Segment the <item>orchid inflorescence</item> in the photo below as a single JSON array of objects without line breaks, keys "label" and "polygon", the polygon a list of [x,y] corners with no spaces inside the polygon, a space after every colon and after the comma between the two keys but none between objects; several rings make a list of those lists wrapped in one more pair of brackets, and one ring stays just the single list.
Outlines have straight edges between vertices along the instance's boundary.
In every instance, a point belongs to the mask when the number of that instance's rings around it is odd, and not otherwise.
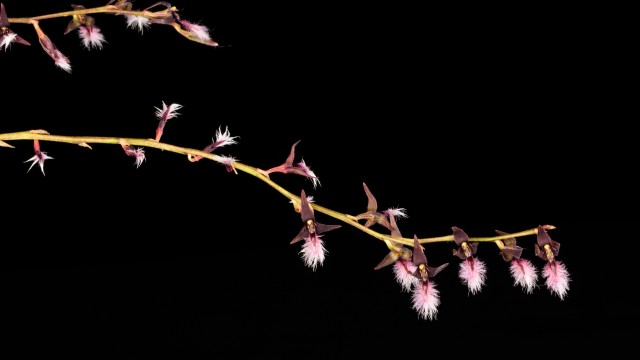
[{"label": "orchid inflorescence", "polygon": [[[543,277],[547,289],[562,300],[568,294],[570,277],[565,264],[558,259],[560,244],[549,237],[548,231],[556,228],[551,225],[540,225],[534,228],[514,233],[496,230],[497,235],[489,237],[469,237],[465,231],[454,226],[449,235],[427,238],[404,238],[396,221],[407,216],[407,209],[394,207],[379,211],[376,198],[364,182],[363,189],[367,199],[366,211],[354,216],[320,206],[303,189],[298,197],[272,180],[273,174],[298,175],[310,181],[315,191],[320,183],[319,178],[304,160],[296,161],[296,148],[300,141],[293,143],[284,162],[264,170],[242,163],[234,157],[216,153],[220,148],[237,144],[239,136],[232,136],[228,127],[219,127],[211,142],[200,150],[177,146],[161,142],[162,136],[169,121],[178,117],[183,106],[176,103],[166,104],[163,100],[161,105],[155,108],[155,115],[158,121],[154,137],[146,139],[137,138],[66,136],[52,135],[42,129],[0,134],[0,147],[14,148],[5,141],[32,140],[35,155],[24,162],[30,162],[29,172],[37,163],[44,175],[44,162],[54,158],[41,150],[41,142],[47,141],[76,144],[92,150],[91,144],[103,144],[120,145],[126,156],[134,158],[134,165],[139,168],[147,159],[146,147],[186,155],[191,163],[205,158],[223,164],[228,172],[244,172],[257,178],[273,188],[287,198],[303,222],[302,228],[290,243],[302,243],[299,253],[305,265],[315,271],[323,265],[327,252],[323,236],[330,231],[340,229],[341,225],[327,225],[316,220],[316,212],[322,213],[360,230],[383,242],[389,253],[372,269],[377,270],[390,266],[402,291],[412,293],[413,307],[421,318],[432,320],[437,316],[440,297],[433,277],[448,268],[449,262],[433,267],[427,261],[425,243],[448,242],[455,244],[451,254],[458,259],[458,277],[471,296],[479,293],[485,284],[487,275],[486,264],[477,256],[478,244],[492,242],[497,246],[504,261],[508,262],[514,285],[522,288],[525,293],[532,293],[538,286],[539,275]],[[31,18],[9,19],[1,3],[0,26],[0,48],[8,49],[12,43],[29,44],[9,27],[11,22],[31,23],[35,28],[42,46],[61,68],[70,71],[70,64],[38,26],[38,20],[66,16],[73,17],[64,34],[77,29],[86,48],[101,48],[104,39],[93,18],[87,15],[91,13],[112,13],[126,16],[128,25],[142,31],[151,24],[171,25],[181,34],[192,40],[211,46],[218,45],[209,38],[207,28],[182,20],[174,7],[163,1],[141,11],[133,11],[131,2],[121,0],[113,0],[103,7],[88,9],[74,4],[73,11]],[[523,248],[517,245],[516,238],[535,235],[534,255],[545,262],[540,273],[531,261],[522,257]],[[373,227],[381,227],[385,232],[374,231]],[[162,10],[150,11],[159,6]]]},{"label": "orchid inflorescence", "polygon": [[71,4],[73,10],[59,13],[23,18],[8,18],[4,4],[0,3],[0,49],[8,50],[13,43],[30,46],[30,42],[17,34],[12,28],[11,24],[31,24],[35,30],[42,48],[54,61],[56,66],[70,73],[72,69],[70,60],[56,46],[40,26],[39,22],[48,19],[64,17],[72,17],[63,32],[64,36],[76,30],[82,44],[87,50],[96,49],[102,49],[103,45],[107,42],[94,17],[90,15],[99,13],[124,16],[128,28],[135,29],[141,33],[146,29],[150,28],[152,24],[167,25],[172,27],[181,35],[192,41],[214,47],[219,45],[216,41],[212,40],[207,26],[182,19],[177,8],[165,1],[158,2],[142,10],[134,10],[132,1],[122,0],[110,0],[104,7],[86,8],[81,5]]}]

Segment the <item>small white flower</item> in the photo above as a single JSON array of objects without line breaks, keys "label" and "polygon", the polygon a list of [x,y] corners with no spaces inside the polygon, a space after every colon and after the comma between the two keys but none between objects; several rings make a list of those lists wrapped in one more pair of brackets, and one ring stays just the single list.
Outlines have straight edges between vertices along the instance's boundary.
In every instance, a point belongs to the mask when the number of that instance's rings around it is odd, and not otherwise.
[{"label": "small white flower", "polygon": [[32,163],[28,170],[28,173],[36,163],[39,164],[40,167],[43,174],[44,175],[45,175],[44,168],[44,164],[45,160],[52,159],[54,159],[53,158],[47,155],[46,152],[39,152],[38,150],[34,156],[29,159],[25,161],[25,163],[31,161]]},{"label": "small white flower", "polygon": [[163,100],[162,104],[162,108],[155,107],[156,111],[156,115],[159,119],[160,120],[166,120],[164,121],[177,117],[175,116],[181,115],[176,111],[183,107],[181,104],[173,103],[171,105],[167,106]]},{"label": "small white flower", "polygon": [[309,167],[305,162],[304,159],[301,159],[301,162],[296,165],[304,172],[306,176],[312,180],[312,182],[314,189],[319,185],[320,185],[320,181],[318,177],[316,175]]},{"label": "small white flower", "polygon": [[0,48],[4,47],[5,51],[7,51],[9,47],[16,37],[18,35],[15,33],[9,32],[9,33],[0,37]]},{"label": "small white flower", "polygon": [[55,63],[58,67],[69,73],[71,73],[71,69],[72,69],[69,59],[58,50],[56,50],[56,54]]},{"label": "small white flower", "polygon": [[226,127],[224,132],[223,133],[220,126],[219,128],[216,132],[216,137],[214,141],[215,147],[215,148],[219,148],[228,145],[237,144],[236,138],[238,138],[238,136],[231,136],[230,131],[229,133],[228,127]]},{"label": "small white flower", "polygon": [[150,20],[146,17],[127,14],[125,14],[125,16],[127,20],[127,26],[130,28],[136,28],[136,26],[138,30],[141,34],[143,33],[145,28],[149,28],[150,26]]}]

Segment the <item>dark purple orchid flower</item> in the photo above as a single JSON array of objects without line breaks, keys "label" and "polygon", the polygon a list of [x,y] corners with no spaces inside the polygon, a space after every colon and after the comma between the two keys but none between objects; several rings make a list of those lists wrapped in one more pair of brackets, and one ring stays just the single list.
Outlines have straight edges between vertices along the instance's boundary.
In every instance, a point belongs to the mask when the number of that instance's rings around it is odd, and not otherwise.
[{"label": "dark purple orchid flower", "polygon": [[[516,238],[509,238],[501,240],[504,245],[504,247],[500,249],[502,258],[506,261],[510,261],[515,258],[515,259],[519,259],[521,256],[523,250],[524,249],[516,245]],[[498,230],[495,232],[500,235],[508,235],[508,233]]]},{"label": "dark purple orchid flower", "polygon": [[455,243],[460,247],[457,249],[453,249],[453,255],[461,259],[466,259],[476,254],[478,245],[477,243],[468,243],[469,238],[467,234],[463,230],[459,228],[454,226],[452,229]]},{"label": "dark purple orchid flower", "polygon": [[302,230],[299,233],[290,243],[293,244],[301,240],[306,239],[313,238],[325,232],[337,229],[341,227],[341,225],[327,225],[319,223],[315,220],[314,211],[307,199],[305,191],[302,190],[300,199],[300,212],[301,218],[304,223]]},{"label": "dark purple orchid flower", "polygon": [[432,267],[428,266],[427,258],[424,252],[424,248],[420,244],[417,237],[414,234],[413,264],[417,267],[414,273],[415,277],[424,282],[427,282],[429,278],[435,277],[439,273],[450,264],[446,263],[437,267]]},{"label": "dark purple orchid flower", "polygon": [[535,255],[547,261],[552,262],[559,253],[560,243],[556,242],[551,239],[543,226],[538,226],[537,231],[537,244],[534,244],[535,250]]}]

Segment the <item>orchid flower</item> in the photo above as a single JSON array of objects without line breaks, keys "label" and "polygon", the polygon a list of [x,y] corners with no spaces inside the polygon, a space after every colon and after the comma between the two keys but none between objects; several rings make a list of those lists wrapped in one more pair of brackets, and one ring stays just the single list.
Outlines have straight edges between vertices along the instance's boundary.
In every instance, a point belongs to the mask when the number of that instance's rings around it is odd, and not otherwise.
[{"label": "orchid flower", "polygon": [[476,254],[478,243],[469,243],[467,234],[459,228],[454,226],[452,228],[455,242],[460,248],[452,250],[454,255],[463,260],[460,265],[458,274],[463,283],[467,286],[470,293],[475,294],[480,291],[486,279],[486,267],[483,261],[480,260],[474,256]]},{"label": "orchid flower", "polygon": [[535,255],[548,262],[543,268],[542,275],[546,281],[547,288],[553,293],[560,297],[561,301],[565,297],[569,289],[570,276],[564,263],[556,259],[559,253],[560,243],[552,240],[542,225],[537,227],[537,242],[534,246],[535,251]]},{"label": "orchid flower", "polygon": [[304,224],[301,230],[289,244],[297,243],[301,240],[305,240],[302,250],[300,252],[306,265],[310,267],[315,271],[318,265],[322,265],[325,258],[326,250],[320,234],[340,228],[342,225],[327,225],[319,223],[315,220],[314,211],[307,199],[305,191],[302,190],[300,198],[300,212],[301,218]]},{"label": "orchid flower", "polygon": [[54,159],[52,157],[48,156],[46,152],[41,152],[40,147],[39,140],[35,139],[37,140],[34,140],[33,144],[35,155],[29,159],[25,161],[25,163],[30,161],[32,162],[27,172],[29,172],[35,164],[38,164],[42,171],[43,175],[45,175],[44,168],[44,164],[45,160],[52,159]]},{"label": "orchid flower", "polygon": [[[508,238],[500,241],[501,246],[500,248],[503,259],[510,263],[510,273],[514,281],[514,285],[521,286],[526,293],[532,293],[533,289],[537,286],[538,273],[534,265],[528,260],[521,257],[523,249],[516,244],[516,238]],[[500,235],[507,235],[508,233],[498,230],[495,231]]]},{"label": "orchid flower", "polygon": [[416,235],[414,235],[413,260],[412,261],[416,269],[413,275],[420,281],[414,287],[412,298],[413,302],[413,307],[421,317],[430,320],[435,319],[440,302],[439,293],[434,283],[430,279],[434,277],[448,266],[448,262],[435,268],[428,265],[427,258],[424,252],[424,248],[420,244]]}]

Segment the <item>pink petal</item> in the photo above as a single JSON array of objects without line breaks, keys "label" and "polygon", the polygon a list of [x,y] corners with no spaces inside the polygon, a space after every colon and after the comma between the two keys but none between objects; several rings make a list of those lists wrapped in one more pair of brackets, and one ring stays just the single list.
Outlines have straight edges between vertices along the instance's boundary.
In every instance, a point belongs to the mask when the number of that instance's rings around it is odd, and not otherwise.
[{"label": "pink petal", "polygon": [[297,164],[297,167],[304,172],[305,175],[312,180],[313,187],[315,188],[320,184],[320,180],[319,179],[316,175],[309,167],[305,162],[304,159],[301,159],[301,162]]},{"label": "pink petal", "polygon": [[418,313],[421,318],[432,320],[436,318],[437,313],[437,309],[440,303],[439,292],[436,288],[433,282],[429,281],[428,283],[420,282],[415,286],[412,297],[413,307]]},{"label": "pink petal", "polygon": [[103,36],[99,28],[94,26],[79,26],[78,32],[83,44],[86,49],[90,49],[93,47],[101,49],[105,41]]},{"label": "pink petal", "polygon": [[512,259],[510,266],[510,272],[514,280],[514,285],[518,285],[523,287],[523,290],[527,293],[531,293],[536,286],[538,275],[537,271],[533,264],[529,261],[525,259],[520,258],[518,259]]},{"label": "pink petal", "polygon": [[394,263],[394,267],[393,268],[395,276],[396,281],[402,286],[403,291],[410,291],[413,285],[417,284],[418,280],[413,274],[417,267],[410,261],[400,259]]},{"label": "pink petal", "polygon": [[195,37],[201,40],[206,41],[211,40],[208,27],[204,26],[205,25],[196,24],[186,21],[182,20],[180,22],[186,30],[193,34]]},{"label": "pink petal", "polygon": [[219,148],[225,146],[235,144],[237,144],[236,138],[238,138],[238,136],[231,136],[229,129],[226,126],[224,133],[221,129],[221,127],[219,127],[219,128],[216,132],[216,140],[214,141],[215,147],[215,148]]},{"label": "pink petal", "polygon": [[6,35],[0,36],[0,48],[4,47],[5,51],[9,48],[10,44],[14,41],[17,35],[18,34],[13,33],[9,32],[11,33],[7,33]]},{"label": "pink petal", "polygon": [[127,27],[131,28],[135,28],[137,27],[139,32],[142,34],[144,31],[144,29],[149,27],[150,25],[150,20],[147,18],[142,16],[138,16],[129,14],[125,14],[125,16],[127,20]]},{"label": "pink petal", "polygon": [[135,164],[138,169],[146,159],[146,157],[144,149],[140,147],[141,148],[136,148],[132,146],[129,146],[125,151],[126,155],[128,156],[135,157],[135,161],[134,164]]},{"label": "pink petal", "polygon": [[320,235],[315,234],[305,239],[305,241],[300,252],[305,263],[305,265],[311,268],[315,271],[318,265],[322,265],[324,261],[327,252],[324,246],[323,242],[320,238]]},{"label": "pink petal", "polygon": [[470,257],[460,262],[459,277],[462,281],[468,288],[471,294],[475,294],[481,290],[481,288],[484,284],[486,277],[486,269],[485,265],[482,261],[474,257]]},{"label": "pink petal", "polygon": [[54,57],[55,63],[57,66],[65,71],[70,73],[71,71],[71,65],[69,59],[63,54],[58,50],[56,50],[56,56]]},{"label": "pink petal", "polygon": [[408,216],[406,213],[406,209],[404,208],[390,208],[384,211],[383,210],[383,214],[388,215],[386,216],[393,215],[394,217],[401,218],[407,218]]},{"label": "pink petal", "polygon": [[565,265],[559,261],[553,261],[547,263],[544,267],[542,273],[543,276],[546,280],[546,285],[549,290],[559,296],[562,301],[569,289],[569,283],[571,280],[568,272]]}]

